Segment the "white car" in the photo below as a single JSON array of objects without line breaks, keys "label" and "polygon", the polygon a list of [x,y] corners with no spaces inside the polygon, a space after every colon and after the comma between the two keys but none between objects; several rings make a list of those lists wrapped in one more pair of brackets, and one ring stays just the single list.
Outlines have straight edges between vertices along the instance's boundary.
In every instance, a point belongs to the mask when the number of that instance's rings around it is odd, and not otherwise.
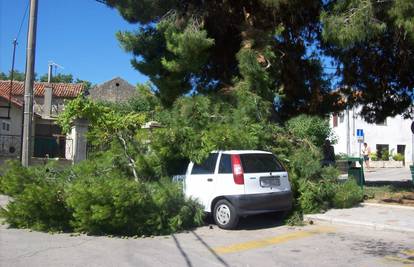
[{"label": "white car", "polygon": [[212,213],[216,223],[220,228],[227,229],[231,229],[236,227],[240,216],[246,216],[255,214],[290,210],[292,205],[292,194],[287,171],[272,153],[263,151],[249,150],[232,150],[230,151],[222,151],[212,152],[206,160],[202,164],[189,163],[185,176],[183,178],[183,184],[185,195],[198,200],[204,207],[205,212]]}]

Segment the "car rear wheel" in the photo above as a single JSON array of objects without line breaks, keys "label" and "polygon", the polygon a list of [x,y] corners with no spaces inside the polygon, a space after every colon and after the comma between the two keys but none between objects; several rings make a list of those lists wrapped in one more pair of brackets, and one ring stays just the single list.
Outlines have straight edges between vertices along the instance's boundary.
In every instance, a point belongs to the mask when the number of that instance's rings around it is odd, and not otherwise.
[{"label": "car rear wheel", "polygon": [[214,215],[213,213],[214,220],[219,227],[223,229],[233,229],[237,226],[239,218],[238,214],[233,206],[229,201],[222,199],[217,202],[214,208]]}]

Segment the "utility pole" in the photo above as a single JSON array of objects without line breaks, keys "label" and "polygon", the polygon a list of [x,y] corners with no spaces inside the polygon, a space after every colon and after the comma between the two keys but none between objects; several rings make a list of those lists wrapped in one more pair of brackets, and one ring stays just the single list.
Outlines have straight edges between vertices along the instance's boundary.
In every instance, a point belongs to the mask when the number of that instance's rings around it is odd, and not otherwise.
[{"label": "utility pole", "polygon": [[346,132],[347,136],[346,143],[347,141],[346,145],[347,155],[349,156],[351,155],[350,142],[350,114],[349,107],[347,104],[346,110],[346,114],[347,122],[346,120],[347,125]]},{"label": "utility pole", "polygon": [[32,155],[32,130],[33,108],[33,95],[34,75],[35,57],[36,39],[37,17],[37,6],[38,0],[30,0],[30,9],[29,22],[27,42],[26,57],[26,61],[24,103],[23,129],[22,152],[22,165],[26,167],[29,166]]}]

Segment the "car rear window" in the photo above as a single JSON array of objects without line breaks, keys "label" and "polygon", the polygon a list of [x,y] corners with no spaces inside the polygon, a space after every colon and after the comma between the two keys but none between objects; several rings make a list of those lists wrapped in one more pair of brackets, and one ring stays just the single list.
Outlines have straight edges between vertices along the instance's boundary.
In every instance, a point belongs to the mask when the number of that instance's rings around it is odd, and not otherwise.
[{"label": "car rear window", "polygon": [[242,164],[244,172],[245,173],[257,173],[272,172],[276,172],[285,171],[284,167],[282,165],[273,154],[241,154],[240,157]]}]

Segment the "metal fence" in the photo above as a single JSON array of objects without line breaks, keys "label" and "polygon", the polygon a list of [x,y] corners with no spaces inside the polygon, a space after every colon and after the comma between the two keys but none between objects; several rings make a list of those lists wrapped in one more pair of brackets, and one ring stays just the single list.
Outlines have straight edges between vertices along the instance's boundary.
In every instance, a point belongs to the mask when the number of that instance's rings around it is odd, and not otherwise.
[{"label": "metal fence", "polygon": [[0,135],[0,156],[15,157],[20,155],[21,143],[21,136],[19,135]]}]

